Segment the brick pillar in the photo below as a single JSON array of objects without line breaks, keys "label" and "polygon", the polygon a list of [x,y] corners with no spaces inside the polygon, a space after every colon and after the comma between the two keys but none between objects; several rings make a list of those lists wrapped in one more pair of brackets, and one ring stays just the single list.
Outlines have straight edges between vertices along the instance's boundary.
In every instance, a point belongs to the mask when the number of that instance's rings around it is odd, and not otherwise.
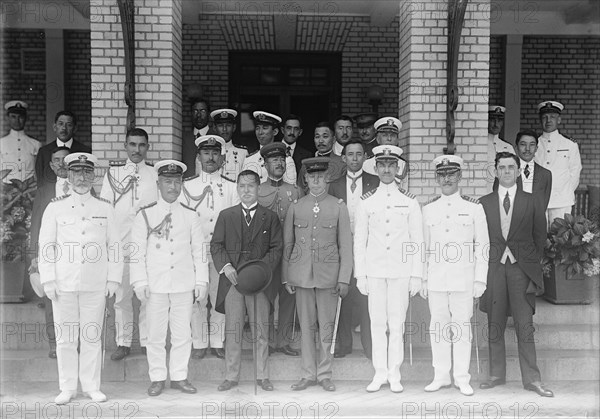
[{"label": "brick pillar", "polygon": [[[151,147],[147,157],[151,160],[156,160],[181,157],[182,57],[182,9],[181,0],[135,0],[135,39],[136,125],[149,133]],[[124,98],[125,71],[123,36],[117,0],[93,0],[90,10],[92,107],[92,146],[94,154],[106,165],[108,159],[125,158],[124,142],[127,108]]]},{"label": "brick pillar", "polygon": [[[402,2],[400,11],[399,116],[403,124],[401,132],[401,145],[410,160],[408,187],[422,202],[440,193],[430,166],[434,156],[441,155],[446,144],[446,79],[447,57],[447,12],[448,2],[444,0],[415,0],[410,2]],[[489,83],[489,43],[490,33],[489,0],[472,0],[468,3],[460,42],[458,71],[459,103],[455,113],[455,132],[456,154],[464,159],[468,167],[463,173],[461,188],[463,194],[478,196],[487,193],[484,167],[487,156],[487,114]]]}]

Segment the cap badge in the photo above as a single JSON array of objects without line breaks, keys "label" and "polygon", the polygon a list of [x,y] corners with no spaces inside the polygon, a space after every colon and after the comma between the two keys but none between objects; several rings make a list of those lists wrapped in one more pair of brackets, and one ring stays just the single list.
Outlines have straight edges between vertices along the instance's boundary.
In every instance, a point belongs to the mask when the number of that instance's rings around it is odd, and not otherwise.
[{"label": "cap badge", "polygon": [[389,126],[393,126],[394,125],[394,121],[392,119],[388,119],[387,121],[387,125]]},{"label": "cap badge", "polygon": [[496,106],[495,111],[496,113],[500,113],[502,112],[501,108],[497,107]]},{"label": "cap badge", "polygon": [[80,155],[78,158],[81,163],[83,163],[87,162],[88,159],[87,156],[83,155]]},{"label": "cap badge", "polygon": [[262,121],[266,120],[266,115],[262,113],[258,113],[256,117],[257,119]]},{"label": "cap badge", "polygon": [[450,164],[449,159],[445,158],[442,161],[442,165],[444,166],[448,166]]},{"label": "cap badge", "polygon": [[172,171],[176,170],[177,166],[176,164],[170,163],[168,166],[168,170],[171,171]]},{"label": "cap badge", "polygon": [[222,119],[223,118],[227,118],[229,116],[228,112],[224,111],[222,111],[220,115]]},{"label": "cap badge", "polygon": [[213,137],[211,137],[206,140],[207,145],[211,145],[212,146],[216,144],[216,139]]},{"label": "cap badge", "polygon": [[383,154],[384,156],[388,156],[391,155],[391,149],[387,148],[383,150]]}]

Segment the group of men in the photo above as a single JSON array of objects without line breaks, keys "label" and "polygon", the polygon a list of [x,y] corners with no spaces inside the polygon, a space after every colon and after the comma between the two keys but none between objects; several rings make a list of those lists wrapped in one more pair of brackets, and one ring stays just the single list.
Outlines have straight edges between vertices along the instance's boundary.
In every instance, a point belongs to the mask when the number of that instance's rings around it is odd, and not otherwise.
[{"label": "group of men", "polygon": [[[352,351],[353,311],[359,315],[362,345],[376,372],[366,391],[375,392],[388,382],[392,392],[401,392],[404,323],[410,298],[418,294],[429,300],[434,378],[424,391],[436,391],[453,383],[465,395],[473,394],[469,372],[473,300],[480,298],[491,328],[499,332],[490,337],[490,377],[479,388],[492,388],[505,382],[504,330],[509,309],[515,321],[524,387],[543,396],[553,396],[542,384],[535,356],[532,321],[536,294],[542,289],[541,262],[547,222],[570,211],[581,166],[577,145],[557,132],[563,105],[550,100],[538,106],[543,135],[524,130],[517,135],[514,153],[496,137],[504,115],[504,107],[490,107],[490,146],[495,178],[492,192],[479,200],[461,195],[459,185],[465,164],[459,156],[441,155],[431,163],[441,194],[421,207],[414,195],[399,186],[408,169],[399,146],[400,119],[364,114],[355,119],[341,115],[332,127],[325,122],[316,125],[313,134],[315,157],[297,143],[303,131],[301,118],[292,114],[285,119],[264,110],[253,113],[259,149],[251,153],[232,142],[238,112],[232,109],[210,110],[208,102],[201,100],[192,104],[194,124],[193,154],[183,153],[189,164],[167,159],[152,165],[145,160],[151,143],[147,132],[137,127],[127,132],[124,144],[128,159],[110,162],[97,198],[92,187],[98,162],[87,147],[73,139],[77,124],[73,114],[63,110],[54,118],[57,140],[33,151],[38,189],[32,221],[32,243],[38,243],[38,257],[32,261],[32,272],[38,271],[47,298],[47,322],[60,330],[75,322],[76,333],[59,333],[49,355],[58,359],[61,392],[55,402],[68,403],[76,394],[78,377],[83,391],[96,401],[107,400],[100,391],[101,343],[84,335],[85,324],[105,325],[105,298],[114,295],[117,350],[110,357],[117,362],[129,354],[134,333],[133,294],[140,300],[138,328],[141,345],[148,358],[151,396],[160,395],[169,376],[172,387],[191,394],[197,391],[187,378],[189,358],[202,359],[208,352],[225,359],[226,375],[218,390],[227,391],[239,383],[245,315],[257,340],[257,384],[265,391],[273,390],[268,371],[268,355],[274,351],[302,358],[302,378],[291,387],[298,391],[317,384],[332,392],[332,358],[345,356]],[[453,344],[441,335],[442,325],[455,325]],[[165,346],[167,327],[171,330],[170,362],[167,368]],[[25,141],[15,122],[10,141]],[[292,347],[297,317],[301,350]],[[23,102],[8,108],[8,114],[23,114]],[[276,333],[272,313],[277,298],[279,307]],[[255,290],[248,292],[248,277],[259,283]],[[359,126],[360,139],[353,139],[353,122]],[[251,278],[259,267],[266,274]],[[281,129],[284,138],[275,140]],[[183,178],[195,166],[192,176]]]}]

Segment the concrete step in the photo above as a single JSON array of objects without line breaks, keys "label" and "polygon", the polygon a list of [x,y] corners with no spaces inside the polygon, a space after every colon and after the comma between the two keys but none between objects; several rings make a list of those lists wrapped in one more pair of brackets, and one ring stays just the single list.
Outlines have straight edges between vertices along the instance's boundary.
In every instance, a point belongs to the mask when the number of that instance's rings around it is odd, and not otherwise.
[{"label": "concrete step", "polygon": [[[565,380],[600,380],[599,367],[599,352],[594,350],[538,350],[537,355],[539,367],[544,381]],[[47,351],[3,351],[1,361],[2,371],[1,378],[3,382],[16,381],[22,382],[33,381],[39,382],[58,381],[57,365],[56,360],[48,358]],[[107,352],[102,377],[102,381],[148,382],[148,366],[146,357],[138,353],[131,355],[124,360],[116,362],[111,361]],[[344,358],[333,360],[333,379],[367,381],[371,379],[374,371],[371,363],[362,352],[356,352]],[[433,376],[430,351],[418,348],[413,349],[413,362],[410,366],[408,348],[406,348],[404,361],[401,371],[404,381],[423,381]],[[190,360],[188,377],[194,382],[223,380],[225,372],[225,361],[209,356],[201,360]],[[302,376],[300,357],[289,357],[282,354],[275,354],[269,357],[269,365],[270,377],[274,380],[296,380]],[[480,366],[478,374],[475,350],[472,354],[470,371],[475,381],[485,380],[488,370],[487,351],[480,351]],[[518,356],[515,350],[507,350],[507,381],[521,381]],[[241,379],[245,381],[252,379],[252,355],[250,351],[243,351]]]}]

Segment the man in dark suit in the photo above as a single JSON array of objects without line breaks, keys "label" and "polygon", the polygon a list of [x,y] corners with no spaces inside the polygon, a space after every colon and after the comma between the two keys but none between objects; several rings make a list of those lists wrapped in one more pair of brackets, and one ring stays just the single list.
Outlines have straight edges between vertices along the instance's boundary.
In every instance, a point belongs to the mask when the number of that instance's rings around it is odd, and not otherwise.
[{"label": "man in dark suit", "polygon": [[297,176],[301,169],[302,165],[301,163],[303,159],[314,156],[311,152],[300,146],[297,142],[303,132],[302,125],[302,121],[300,117],[296,115],[290,114],[284,119],[283,128],[283,138],[282,142],[287,146],[288,155],[292,156],[296,168]]},{"label": "man in dark suit", "polygon": [[54,184],[56,181],[56,175],[50,167],[51,156],[54,149],[58,147],[65,147],[69,149],[71,153],[76,152],[92,153],[90,147],[73,139],[73,137],[77,130],[76,116],[71,112],[63,109],[56,114],[53,126],[53,130],[56,135],[56,140],[45,145],[39,149],[35,165],[35,171],[39,189],[43,184],[48,182]]},{"label": "man in dark suit", "polygon": [[200,169],[200,163],[196,160],[197,148],[195,144],[195,139],[201,136],[213,133],[209,126],[210,104],[208,100],[200,97],[195,97],[190,99],[192,118],[193,132],[184,132],[182,142],[182,162],[188,166],[183,178],[186,178],[195,175]]},{"label": "man in dark suit", "polygon": [[509,152],[501,152],[496,155],[495,164],[495,171],[499,184],[498,189],[480,199],[486,214],[490,244],[489,265],[486,290],[481,299],[481,309],[488,314],[488,331],[490,370],[488,380],[480,384],[480,389],[488,389],[505,383],[506,369],[506,359],[504,334],[508,315],[512,314],[517,337],[520,366],[524,388],[545,397],[553,397],[553,393],[542,385],[536,357],[533,320],[536,293],[544,289],[541,262],[546,235],[546,222],[544,210],[533,196],[522,191],[517,185],[520,162],[518,157]]},{"label": "man in dark suit", "polygon": [[264,391],[273,391],[273,386],[268,377],[267,361],[268,355],[268,329],[270,308],[281,283],[280,281],[272,281],[268,288],[254,297],[242,295],[233,285],[237,285],[237,268],[244,262],[259,259],[266,263],[273,271],[279,264],[283,249],[282,228],[277,214],[257,204],[260,181],[257,173],[246,169],[238,175],[237,190],[242,204],[222,210],[218,217],[211,242],[211,253],[214,265],[220,276],[216,305],[216,310],[225,314],[225,344],[226,380],[218,386],[218,391],[226,391],[237,385],[240,377],[241,357],[245,311],[247,310],[253,332],[253,336],[257,336],[257,383]]},{"label": "man in dark suit", "polygon": [[[552,172],[533,161],[538,147],[538,138],[536,133],[531,130],[525,130],[518,133],[515,142],[516,146],[515,148],[517,156],[520,158],[520,175],[517,180],[517,184],[524,192],[533,194],[534,198],[538,200],[544,211],[548,208],[552,186]],[[497,191],[498,185],[498,180],[496,177],[492,190]]]},{"label": "man in dark suit", "polygon": [[[329,192],[332,196],[342,199],[346,203],[349,213],[352,233],[354,230],[354,214],[356,206],[362,195],[377,188],[380,182],[379,177],[363,172],[362,166],[366,157],[365,144],[360,140],[352,139],[343,147],[342,158],[347,167],[346,175],[340,177],[329,185]],[[371,336],[370,319],[368,311],[368,297],[360,293],[356,287],[356,279],[352,275],[350,283],[348,295],[342,300],[334,358],[341,358],[352,352],[352,313],[356,312],[360,320],[360,326],[361,342],[367,358],[371,359]]]},{"label": "man in dark suit", "polygon": [[[47,182],[38,188],[33,205],[31,220],[31,243],[34,249],[33,254],[38,255],[38,241],[42,218],[45,209],[53,198],[64,195],[70,192],[70,186],[67,178],[68,171],[63,159],[71,152],[67,147],[56,147],[51,153],[51,158],[49,166],[58,179],[55,183]],[[45,327],[50,347],[49,358],[56,358],[56,341],[53,323],[52,303],[49,298],[44,297],[44,301],[46,328]],[[34,257],[31,262],[30,272],[34,273],[38,271],[37,262],[37,257]]]}]

